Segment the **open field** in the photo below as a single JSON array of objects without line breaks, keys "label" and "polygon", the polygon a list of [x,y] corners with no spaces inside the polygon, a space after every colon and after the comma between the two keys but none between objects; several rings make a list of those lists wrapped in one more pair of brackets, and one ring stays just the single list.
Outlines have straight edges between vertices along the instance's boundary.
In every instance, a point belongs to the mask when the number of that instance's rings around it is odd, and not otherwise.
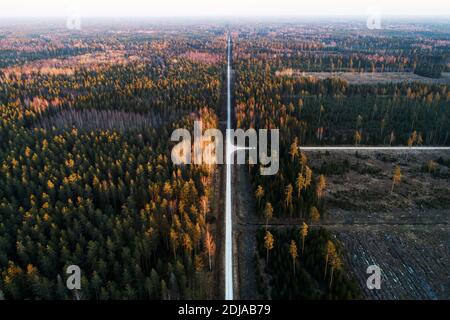
[{"label": "open field", "polygon": [[[329,176],[327,196],[328,212],[322,224],[335,234],[346,250],[346,261],[351,267],[367,298],[382,299],[446,299],[450,282],[450,274],[448,267],[450,252],[450,233],[449,222],[450,184],[448,178],[448,167],[439,165],[435,170],[440,170],[440,175],[422,171],[422,167],[430,160],[449,157],[449,153],[441,152],[404,154],[395,152],[381,154],[371,153],[360,153],[359,158],[350,153],[322,155],[318,154],[311,154],[317,167],[325,162],[338,162],[346,160],[350,163],[348,172],[340,175]],[[382,283],[381,290],[368,290],[366,284],[366,268],[374,263],[382,268]],[[402,170],[402,182],[390,193],[391,183],[391,173],[393,165],[399,165]]]},{"label": "open field", "polygon": [[303,72],[293,71],[292,76],[307,77],[323,80],[329,78],[339,78],[344,80],[351,84],[367,84],[413,82],[421,82],[430,84],[434,83],[439,84],[450,84],[450,76],[447,74],[443,74],[441,78],[434,79],[425,77],[415,74],[412,72],[373,72],[375,73],[367,72],[362,73],[354,72]]},{"label": "open field", "polygon": [[[449,239],[450,231],[447,223],[431,225],[427,224],[421,225],[406,224],[394,225],[362,225],[328,226],[329,230],[335,233],[347,252],[346,261],[353,271],[366,297],[372,299],[446,299],[450,282],[450,273],[448,269],[450,250],[450,243]],[[369,265],[378,265],[381,269],[381,290],[368,290],[366,284],[367,277],[366,270]]]}]

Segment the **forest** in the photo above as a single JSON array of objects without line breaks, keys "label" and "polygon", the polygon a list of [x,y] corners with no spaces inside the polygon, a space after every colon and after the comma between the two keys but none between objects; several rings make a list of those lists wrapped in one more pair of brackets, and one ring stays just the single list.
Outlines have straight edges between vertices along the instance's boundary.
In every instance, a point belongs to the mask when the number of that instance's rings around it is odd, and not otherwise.
[{"label": "forest", "polygon": [[245,128],[280,128],[280,172],[274,177],[263,177],[258,175],[259,168],[255,165],[252,169],[254,193],[261,187],[263,190],[276,190],[276,192],[265,192],[258,200],[258,212],[263,213],[265,203],[270,203],[274,208],[275,215],[298,216],[310,216],[311,210],[318,209],[322,216],[325,212],[325,206],[320,200],[320,194],[326,183],[323,176],[315,174],[308,165],[307,155],[300,152],[298,147],[316,145],[345,145],[356,146],[361,145],[420,146],[435,145],[450,146],[450,110],[448,106],[450,95],[447,85],[429,85],[422,83],[411,83],[368,85],[350,85],[339,79],[328,79],[320,81],[303,78],[276,77],[270,73],[270,66],[261,69],[250,67],[243,61],[237,78],[236,93],[236,109],[237,126]]},{"label": "forest", "polygon": [[[448,243],[432,237],[432,251],[421,248],[421,231],[408,228],[407,241],[396,234],[382,234],[373,217],[380,217],[381,225],[395,226],[393,210],[420,201],[421,207],[399,212],[401,226],[419,225],[433,226],[432,235],[448,235],[439,219],[447,203],[450,160],[446,153],[429,156],[368,155],[356,153],[329,159],[329,153],[317,154],[302,151],[301,146],[450,146],[450,35],[440,24],[404,22],[384,30],[369,30],[360,22],[308,22],[300,21],[260,23],[245,21],[232,23],[207,21],[199,22],[97,21],[73,32],[59,25],[10,24],[0,25],[0,300],[122,300],[223,299],[224,191],[225,165],[174,165],[171,160],[171,133],[178,128],[192,129],[194,121],[201,121],[204,129],[226,127],[227,36],[232,37],[231,78],[232,127],[243,129],[280,129],[279,172],[273,176],[261,176],[259,165],[234,166],[232,179],[235,258],[240,274],[236,274],[240,294],[252,290],[250,297],[269,299],[361,299],[369,297],[355,266],[359,266],[355,256],[364,258],[362,240],[352,242],[347,239],[379,239],[411,247],[380,251],[416,259],[410,252],[423,252],[443,257]],[[386,213],[354,204],[375,197],[369,181],[386,190],[375,207],[401,204]],[[78,265],[82,271],[81,290],[68,291],[66,268],[71,265]],[[444,263],[430,261],[419,264],[420,270]],[[357,208],[356,219],[346,213],[345,208]],[[330,206],[341,204],[338,213],[332,218]],[[423,191],[408,192],[419,181]],[[413,215],[419,209],[432,221]],[[249,287],[240,279],[254,279]],[[348,175],[343,184],[335,177]],[[374,224],[377,232],[365,232]],[[328,220],[335,217],[334,230]],[[437,194],[430,200],[427,192]]]},{"label": "forest", "polygon": [[[136,36],[126,42],[127,53],[121,61],[112,60],[101,64],[96,60],[80,65],[80,60],[65,59],[66,55],[84,55],[84,49],[59,49],[46,46],[44,51],[22,50],[23,54],[1,60],[3,65],[18,64],[23,58],[27,62],[13,70],[5,68],[0,76],[1,125],[0,133],[0,296],[7,299],[204,299],[213,296],[209,285],[212,275],[215,237],[210,230],[210,203],[213,166],[174,166],[170,160],[170,135],[174,128],[191,126],[194,120],[201,120],[205,128],[218,126],[215,111],[220,91],[221,61],[199,59],[188,52],[204,52],[212,56],[217,49],[212,38],[209,51],[194,42],[188,45],[188,35],[177,35],[163,40]],[[66,267],[73,264],[82,269],[82,289],[74,293],[66,289]],[[116,50],[118,38],[103,35],[103,51]],[[89,37],[81,47],[92,48]],[[57,64],[44,59],[61,58]],[[8,58],[8,50],[1,53]],[[57,72],[63,68],[71,72]]]},{"label": "forest", "polygon": [[[257,294],[246,293],[249,298],[293,300],[298,299],[401,299],[405,297],[428,297],[433,292],[440,292],[439,284],[443,278],[433,279],[421,267],[439,268],[439,253],[422,260],[421,252],[434,252],[437,243],[448,243],[448,230],[442,234],[434,228],[434,219],[439,220],[439,214],[431,211],[445,201],[448,183],[443,182],[442,189],[437,181],[446,181],[448,152],[429,154],[405,153],[305,152],[300,147],[332,146],[347,147],[379,146],[390,147],[450,147],[449,34],[430,25],[422,30],[420,26],[400,26],[395,30],[371,31],[355,24],[324,23],[291,24],[253,25],[240,34],[234,47],[235,93],[235,115],[237,128],[280,129],[280,170],[276,175],[268,177],[259,175],[259,165],[250,165],[246,171],[254,200],[245,210],[254,210],[257,216],[239,216],[242,230],[242,253],[257,251],[253,257],[241,259],[252,272],[243,271],[242,280],[254,272],[254,281],[246,281],[246,285],[256,287]],[[365,269],[372,263],[381,264],[388,275],[383,280],[387,291],[367,290]],[[415,205],[414,200],[421,197],[423,190],[430,190],[430,202]],[[417,181],[425,180],[417,172],[434,176],[419,192]],[[422,232],[424,242],[419,244],[410,236]],[[244,232],[254,232],[256,245],[245,243],[252,238]],[[420,218],[427,223],[414,229]],[[385,223],[399,226],[388,228]]]}]

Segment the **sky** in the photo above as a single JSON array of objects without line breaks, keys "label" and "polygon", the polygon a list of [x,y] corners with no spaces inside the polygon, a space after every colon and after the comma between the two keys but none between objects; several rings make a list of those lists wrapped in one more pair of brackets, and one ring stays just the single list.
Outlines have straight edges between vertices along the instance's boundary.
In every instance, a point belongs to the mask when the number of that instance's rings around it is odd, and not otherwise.
[{"label": "sky", "polygon": [[450,16],[450,0],[444,0],[162,0],[30,0],[0,0],[0,17],[65,17],[78,10],[83,17],[160,17],[201,16],[205,17],[212,16],[319,16],[349,15],[368,16],[374,14],[405,16]]}]

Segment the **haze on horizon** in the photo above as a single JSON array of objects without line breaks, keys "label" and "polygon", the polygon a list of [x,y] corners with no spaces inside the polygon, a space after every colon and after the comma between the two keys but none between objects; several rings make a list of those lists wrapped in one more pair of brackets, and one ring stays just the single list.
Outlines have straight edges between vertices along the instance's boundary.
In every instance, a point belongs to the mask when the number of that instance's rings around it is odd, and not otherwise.
[{"label": "haze on horizon", "polygon": [[365,16],[375,14],[398,16],[450,16],[450,2],[439,0],[376,0],[367,1],[355,0],[317,0],[313,1],[305,0],[222,0],[218,1],[198,0],[173,0],[155,1],[133,0],[64,0],[60,1],[44,0],[16,0],[14,1],[1,1],[0,6],[0,17],[65,17],[74,9],[79,11],[81,16],[90,17],[203,17],[226,16],[331,16]]}]

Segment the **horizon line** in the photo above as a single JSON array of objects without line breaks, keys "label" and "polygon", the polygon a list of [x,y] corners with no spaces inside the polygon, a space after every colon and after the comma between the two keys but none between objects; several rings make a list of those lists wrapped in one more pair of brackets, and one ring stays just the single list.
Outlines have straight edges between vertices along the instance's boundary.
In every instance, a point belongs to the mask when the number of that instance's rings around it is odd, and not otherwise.
[{"label": "horizon line", "polygon": [[[313,13],[309,14],[296,14],[290,15],[282,14],[276,15],[278,14],[242,15],[189,15],[125,15],[121,16],[117,15],[85,15],[81,14],[81,18],[225,18],[229,19],[252,18],[306,18],[310,17],[312,18],[316,17],[331,18],[367,18],[369,15],[361,14],[328,14]],[[446,18],[450,17],[450,13],[422,14],[391,14],[387,13],[382,15],[383,17],[394,18]],[[13,19],[18,18],[67,18],[68,15],[0,15],[0,18],[9,18]]]}]

